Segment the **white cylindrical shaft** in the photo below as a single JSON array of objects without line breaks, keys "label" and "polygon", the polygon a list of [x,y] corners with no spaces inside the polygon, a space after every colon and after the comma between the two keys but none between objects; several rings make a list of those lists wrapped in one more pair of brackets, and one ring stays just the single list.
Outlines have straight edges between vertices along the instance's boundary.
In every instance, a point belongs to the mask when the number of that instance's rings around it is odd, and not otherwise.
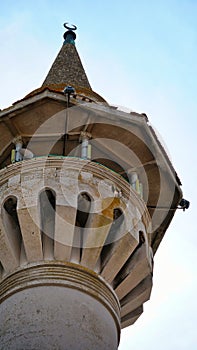
[{"label": "white cylindrical shaft", "polygon": [[68,349],[79,350],[93,349],[96,350],[117,350],[118,346],[120,329],[119,318],[119,308],[116,295],[108,286],[105,282],[90,271],[74,264],[55,264],[52,262],[45,265],[38,265],[19,271],[16,278],[14,275],[10,275],[8,283],[3,283],[2,288],[3,293],[0,297],[1,306],[0,321],[0,349],[12,350],[21,349],[35,350],[36,349],[51,350],[55,349],[62,350]]},{"label": "white cylindrical shaft", "polygon": [[84,137],[82,140],[81,149],[81,158],[86,159],[88,159],[88,138]]},{"label": "white cylindrical shaft", "polygon": [[21,153],[20,152],[20,151],[22,147],[22,141],[21,143],[20,141],[16,143],[16,147],[15,160],[17,162],[22,160],[23,158]]}]

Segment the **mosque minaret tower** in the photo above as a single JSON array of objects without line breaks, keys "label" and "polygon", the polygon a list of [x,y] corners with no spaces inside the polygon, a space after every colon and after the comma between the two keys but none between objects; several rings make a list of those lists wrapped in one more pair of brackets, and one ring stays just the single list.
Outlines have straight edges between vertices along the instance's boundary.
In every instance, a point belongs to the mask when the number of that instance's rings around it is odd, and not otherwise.
[{"label": "mosque minaret tower", "polygon": [[153,265],[154,256],[178,206],[187,207],[189,203],[182,199],[181,183],[164,148],[150,124],[146,115],[133,112],[128,113],[108,104],[99,94],[92,90],[75,45],[76,26],[66,24],[63,45],[42,85],[8,108],[0,111],[0,300],[0,350],[37,349],[58,350],[116,350],[119,344],[121,328],[130,326],[139,318],[143,311],[143,305],[150,297],[152,287]]}]

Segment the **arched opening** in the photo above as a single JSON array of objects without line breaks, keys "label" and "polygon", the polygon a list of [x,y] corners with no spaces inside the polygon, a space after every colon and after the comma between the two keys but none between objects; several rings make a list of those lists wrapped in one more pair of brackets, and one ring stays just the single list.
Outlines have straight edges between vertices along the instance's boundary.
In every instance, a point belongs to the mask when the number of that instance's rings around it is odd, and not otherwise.
[{"label": "arched opening", "polygon": [[19,223],[16,209],[17,207],[17,198],[13,196],[10,196],[12,197],[7,198],[4,203],[4,208],[7,213],[9,215],[10,221],[11,219],[14,225],[15,226],[19,226]]},{"label": "arched opening", "polygon": [[54,253],[54,242],[55,220],[55,215],[56,199],[54,191],[50,189],[44,189],[40,194],[39,198],[40,212],[40,225],[42,237],[43,251],[44,260],[45,259],[53,259]]},{"label": "arched opening", "polygon": [[79,263],[81,260],[84,238],[85,228],[87,224],[91,209],[92,199],[88,193],[87,192],[83,192],[78,195],[77,204],[77,210],[75,226],[74,239],[73,244],[72,257],[72,261]]},{"label": "arched opening", "polygon": [[90,211],[91,203],[91,197],[85,192],[78,194],[77,210],[76,221],[76,226],[81,227],[85,227],[85,226],[87,222]]},{"label": "arched opening", "polygon": [[8,238],[11,243],[12,246],[19,261],[20,261],[22,244],[22,238],[19,221],[17,213],[17,198],[14,196],[9,196],[4,202],[2,210],[2,218],[4,227]]}]

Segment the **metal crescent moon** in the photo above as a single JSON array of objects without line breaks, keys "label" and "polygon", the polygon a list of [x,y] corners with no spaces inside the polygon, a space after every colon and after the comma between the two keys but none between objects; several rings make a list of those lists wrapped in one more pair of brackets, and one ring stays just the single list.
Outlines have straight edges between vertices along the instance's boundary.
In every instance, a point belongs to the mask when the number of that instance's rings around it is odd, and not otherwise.
[{"label": "metal crescent moon", "polygon": [[73,31],[77,29],[77,26],[76,26],[72,24],[71,23],[71,27],[67,25],[69,24],[67,21],[65,24],[64,22],[64,27],[69,30],[73,30]]}]

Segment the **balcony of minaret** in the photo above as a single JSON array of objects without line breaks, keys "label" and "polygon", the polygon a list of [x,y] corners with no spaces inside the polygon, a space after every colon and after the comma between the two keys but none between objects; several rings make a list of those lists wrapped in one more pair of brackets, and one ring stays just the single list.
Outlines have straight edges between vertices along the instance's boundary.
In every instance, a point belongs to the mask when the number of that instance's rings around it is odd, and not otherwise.
[{"label": "balcony of minaret", "polygon": [[21,270],[27,269],[31,266],[54,263],[60,264],[77,264],[86,269],[94,271],[114,289],[119,299],[122,311],[122,327],[132,324],[142,312],[142,304],[149,299],[152,283],[152,250],[150,244],[151,220],[145,203],[124,178],[99,164],[76,158],[41,157],[35,159],[17,162],[1,170],[1,185],[0,250],[2,293],[12,293],[12,288],[6,289],[6,281],[8,277]]},{"label": "balcony of minaret", "polygon": [[182,197],[181,183],[161,142],[144,113],[126,112],[108,104],[102,97],[92,90],[74,43],[76,26],[65,23],[64,43],[42,86],[0,112],[0,265],[1,341],[3,349],[52,348],[64,349],[66,343],[69,349],[117,349],[120,336],[120,329],[133,324],[143,312],[143,304],[149,299],[152,287],[153,258],[173,217]]},{"label": "balcony of minaret", "polygon": [[0,127],[3,136],[0,140],[1,185],[0,190],[1,202],[0,217],[0,276],[3,296],[13,292],[8,281],[21,271],[26,271],[33,266],[75,266],[95,274],[113,290],[118,298],[121,309],[121,326],[125,327],[135,322],[143,310],[143,303],[149,299],[152,283],[153,257],[173,216],[182,195],[179,181],[167,155],[145,116],[137,113],[126,113],[107,106],[84,102],[78,106],[71,95],[69,106],[63,94],[45,90],[36,95],[29,96],[7,110],[1,112]]},{"label": "balcony of minaret", "polygon": [[[85,158],[83,153],[84,149],[88,160],[102,165],[116,173],[126,180],[145,202],[152,221],[151,245],[154,255],[171,221],[182,196],[180,182],[160,141],[151,127],[146,116],[135,112],[127,113],[102,104],[82,102],[78,104],[72,95],[68,104],[63,92],[50,91],[46,89],[44,91],[40,90],[38,94],[31,94],[8,109],[0,112],[0,131],[3,136],[0,140],[0,167],[3,168],[18,160],[37,159],[44,156],[55,157]],[[20,152],[22,157],[17,158]]]}]

